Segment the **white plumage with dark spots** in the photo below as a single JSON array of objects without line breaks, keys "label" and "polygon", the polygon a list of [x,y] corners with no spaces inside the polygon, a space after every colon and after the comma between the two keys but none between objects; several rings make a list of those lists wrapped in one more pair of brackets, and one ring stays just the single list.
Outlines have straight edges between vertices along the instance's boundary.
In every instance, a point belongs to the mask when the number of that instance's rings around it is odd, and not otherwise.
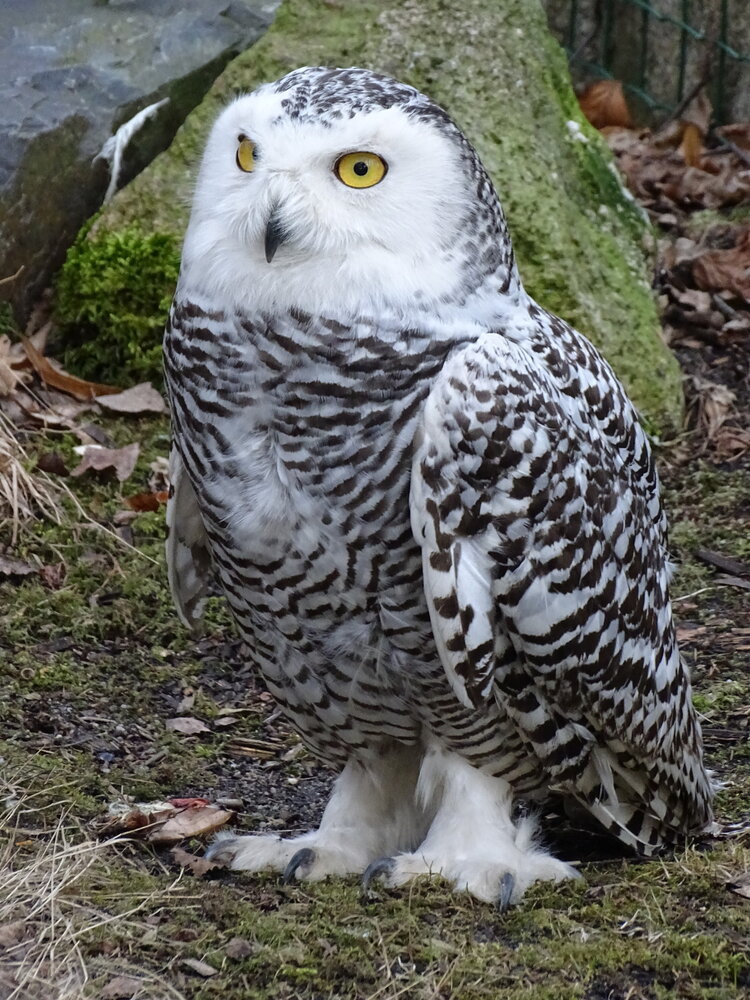
[{"label": "white plumage with dark spots", "polygon": [[472,146],[443,110],[411,87],[362,69],[304,68],[229,104],[213,126],[202,162],[164,349],[174,435],[168,552],[172,589],[183,620],[193,624],[215,573],[260,674],[309,749],[342,769],[318,830],[295,838],[228,835],[216,841],[211,854],[238,869],[278,869],[297,879],[356,872],[398,885],[422,873],[440,874],[483,900],[517,901],[531,882],[576,874],[543,847],[533,818],[515,819],[514,801],[564,796],[635,851],[649,855],[709,826],[712,796],[686,669],[677,650],[669,600],[666,531],[653,458],[633,407],[609,366],[585,338],[535,303],[522,288],[498,197]]}]

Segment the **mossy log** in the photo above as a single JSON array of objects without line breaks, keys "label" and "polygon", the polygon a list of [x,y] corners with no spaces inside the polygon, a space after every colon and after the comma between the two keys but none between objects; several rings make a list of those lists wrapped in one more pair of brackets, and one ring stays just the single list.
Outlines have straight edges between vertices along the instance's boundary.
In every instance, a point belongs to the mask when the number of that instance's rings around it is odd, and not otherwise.
[{"label": "mossy log", "polygon": [[[475,145],[501,193],[525,286],[542,304],[574,324],[604,351],[652,428],[661,429],[678,424],[682,403],[678,367],[659,338],[659,326],[643,253],[649,230],[642,214],[623,189],[604,143],[581,117],[571,86],[564,54],[549,33],[539,0],[467,0],[458,7],[436,0],[284,0],[269,33],[227,67],[201,105],[188,118],[170,148],[115,198],[71,250],[58,284],[58,314],[65,327],[97,335],[96,343],[77,348],[75,360],[88,365],[88,373],[109,378],[135,367],[138,375],[158,369],[158,331],[177,270],[180,241],[188,216],[191,187],[206,134],[219,108],[238,92],[246,92],[301,65],[360,65],[393,75],[425,91],[448,110]],[[155,238],[162,254],[161,265],[153,251]]]}]

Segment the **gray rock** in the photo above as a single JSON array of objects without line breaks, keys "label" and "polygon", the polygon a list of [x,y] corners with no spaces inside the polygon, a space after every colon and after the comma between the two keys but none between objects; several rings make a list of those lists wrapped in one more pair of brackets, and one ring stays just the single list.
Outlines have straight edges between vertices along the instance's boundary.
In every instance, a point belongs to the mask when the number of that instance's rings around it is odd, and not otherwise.
[{"label": "gray rock", "polygon": [[59,265],[82,223],[99,208],[109,181],[109,165],[97,156],[108,137],[140,110],[161,99],[169,98],[133,137],[123,157],[120,184],[127,182],[169,144],[180,123],[200,100],[229,59],[252,44],[271,22],[278,0],[4,0],[0,5],[0,279],[16,278],[0,282],[0,298],[10,301],[22,320]]}]

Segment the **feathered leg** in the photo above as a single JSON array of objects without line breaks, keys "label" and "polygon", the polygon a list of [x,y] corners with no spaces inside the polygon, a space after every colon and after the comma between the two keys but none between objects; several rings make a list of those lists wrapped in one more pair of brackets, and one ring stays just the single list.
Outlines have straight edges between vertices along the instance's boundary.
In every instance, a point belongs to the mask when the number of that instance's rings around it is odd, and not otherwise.
[{"label": "feathered leg", "polygon": [[373,877],[382,877],[387,885],[398,886],[421,874],[441,875],[461,890],[466,890],[481,900],[496,903],[503,909],[519,900],[528,886],[539,880],[557,881],[579,876],[575,869],[551,856],[535,840],[535,821],[528,816],[515,825],[511,819],[512,793],[506,781],[482,773],[457,754],[445,751],[436,746],[426,753],[419,775],[417,794],[425,814],[434,816],[426,836],[415,851],[376,861],[364,876],[366,885]]},{"label": "feathered leg", "polygon": [[227,864],[232,869],[254,871],[270,869],[285,872],[285,880],[300,879],[318,880],[332,874],[362,873],[373,858],[414,848],[423,837],[427,826],[423,810],[417,804],[416,788],[419,769],[419,755],[414,749],[401,747],[372,760],[348,762],[337,780],[318,829],[294,838],[283,838],[271,835],[252,835],[220,834],[207,851],[207,858]]}]

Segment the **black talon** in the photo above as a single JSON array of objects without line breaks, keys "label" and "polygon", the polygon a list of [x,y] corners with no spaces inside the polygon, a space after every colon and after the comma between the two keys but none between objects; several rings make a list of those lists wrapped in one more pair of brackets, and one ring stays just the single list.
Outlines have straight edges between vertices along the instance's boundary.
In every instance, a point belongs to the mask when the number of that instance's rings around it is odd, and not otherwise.
[{"label": "black talon", "polygon": [[282,884],[286,885],[296,880],[297,873],[300,868],[311,867],[315,860],[316,856],[314,850],[308,848],[304,848],[297,851],[290,860],[286,867],[282,877]]},{"label": "black talon", "polygon": [[509,872],[505,872],[501,878],[500,883],[500,891],[497,903],[497,908],[500,913],[504,913],[509,909],[515,885],[515,877]]},{"label": "black talon", "polygon": [[389,875],[393,870],[395,866],[395,859],[391,857],[382,857],[371,862],[364,871],[361,884],[362,894],[366,894],[373,879],[380,877],[382,875]]}]

